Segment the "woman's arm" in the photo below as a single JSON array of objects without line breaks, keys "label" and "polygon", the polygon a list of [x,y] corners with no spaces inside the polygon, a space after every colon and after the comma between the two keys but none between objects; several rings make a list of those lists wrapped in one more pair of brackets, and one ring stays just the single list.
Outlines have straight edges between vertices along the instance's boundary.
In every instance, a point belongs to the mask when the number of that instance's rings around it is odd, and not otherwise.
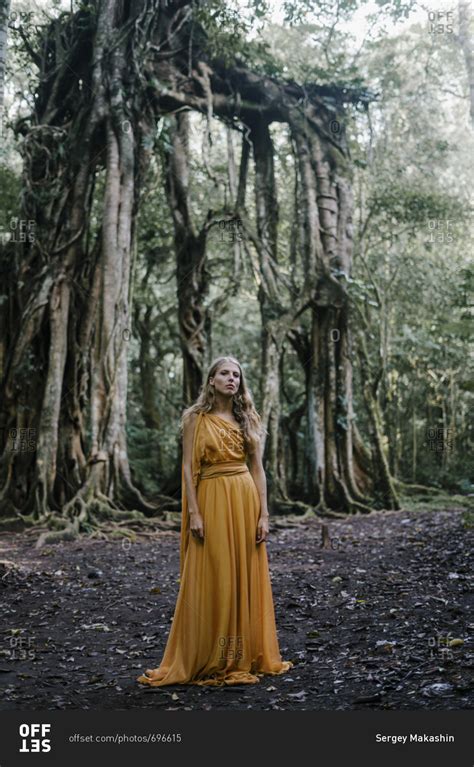
[{"label": "woman's arm", "polygon": [[255,452],[249,455],[249,470],[253,478],[259,494],[261,505],[260,518],[269,518],[267,502],[267,487],[265,474],[262,461],[261,443],[260,440]]},{"label": "woman's arm", "polygon": [[186,493],[190,523],[190,528],[192,535],[196,534],[202,538],[204,533],[202,519],[200,515],[197,498],[196,488],[193,482],[192,469],[192,460],[194,433],[197,417],[197,413],[192,413],[185,421],[183,425],[183,465],[184,479],[186,487]]}]

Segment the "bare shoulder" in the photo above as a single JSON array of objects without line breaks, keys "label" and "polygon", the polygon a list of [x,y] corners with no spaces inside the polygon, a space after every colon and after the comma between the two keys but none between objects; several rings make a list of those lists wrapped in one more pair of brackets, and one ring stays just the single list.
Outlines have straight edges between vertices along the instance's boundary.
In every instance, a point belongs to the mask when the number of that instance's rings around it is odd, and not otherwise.
[{"label": "bare shoulder", "polygon": [[263,467],[262,458],[262,446],[261,439],[258,439],[255,445],[253,450],[248,452],[248,460],[252,468],[253,467]]},{"label": "bare shoulder", "polygon": [[184,427],[194,426],[195,423],[197,419],[197,414],[196,412],[192,412],[186,416],[183,423]]},{"label": "bare shoulder", "polygon": [[184,418],[183,425],[183,457],[184,465],[187,467],[191,466],[192,462],[192,456],[194,437],[197,415],[196,413],[191,413]]},{"label": "bare shoulder", "polygon": [[197,412],[192,412],[185,417],[183,423],[183,436],[193,436],[195,426],[197,418]]}]

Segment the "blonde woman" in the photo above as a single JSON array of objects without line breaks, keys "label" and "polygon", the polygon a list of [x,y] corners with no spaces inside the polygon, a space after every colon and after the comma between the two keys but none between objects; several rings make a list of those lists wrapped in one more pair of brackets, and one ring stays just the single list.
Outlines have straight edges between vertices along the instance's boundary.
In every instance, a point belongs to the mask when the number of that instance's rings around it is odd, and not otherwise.
[{"label": "blonde woman", "polygon": [[281,674],[293,667],[291,661],[282,661],[279,649],[265,542],[269,530],[265,475],[263,468],[260,442],[262,427],[240,364],[234,357],[218,357],[211,365],[197,401],[184,411],[181,423],[183,438],[181,543],[180,548],[180,587],[171,628],[160,667],[146,671],[137,681],[150,686],[181,684],[216,685],[248,684],[257,683],[264,674]]}]

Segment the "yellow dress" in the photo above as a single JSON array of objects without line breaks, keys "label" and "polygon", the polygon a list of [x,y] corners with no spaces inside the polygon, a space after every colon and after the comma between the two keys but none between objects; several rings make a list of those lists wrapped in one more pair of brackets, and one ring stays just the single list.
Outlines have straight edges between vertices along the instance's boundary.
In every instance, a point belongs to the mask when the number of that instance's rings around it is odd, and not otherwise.
[{"label": "yellow dress", "polygon": [[282,674],[293,666],[292,661],[282,661],[277,637],[274,608],[265,541],[256,544],[256,533],[260,510],[260,497],[246,462],[242,432],[227,420],[213,414],[199,413],[196,420],[192,454],[192,473],[204,529],[204,541],[189,532],[189,519],[183,465],[182,470],[182,510],[180,552],[180,587],[172,623],[164,654],[159,667],[145,672],[137,681],[152,686],[179,684],[213,685],[217,686],[258,682],[264,674]]}]

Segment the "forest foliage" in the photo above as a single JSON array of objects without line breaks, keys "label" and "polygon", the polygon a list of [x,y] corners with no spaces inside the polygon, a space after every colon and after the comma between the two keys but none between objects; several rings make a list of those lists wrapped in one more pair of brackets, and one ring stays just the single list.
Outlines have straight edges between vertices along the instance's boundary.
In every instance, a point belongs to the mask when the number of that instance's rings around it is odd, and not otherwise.
[{"label": "forest foliage", "polygon": [[[196,5],[196,19],[206,31],[206,49],[226,62],[241,61],[257,72],[303,85],[318,82],[332,100],[331,87],[347,88],[347,134],[353,177],[354,210],[353,225],[354,246],[353,271],[349,280],[352,322],[357,329],[354,365],[354,405],[357,427],[364,438],[369,430],[362,389],[368,382],[380,402],[386,453],[393,476],[405,482],[439,487],[461,494],[473,493],[472,450],[474,443],[471,335],[474,305],[470,231],[473,130],[469,120],[468,75],[456,34],[431,31],[427,10],[415,2],[377,0],[377,12],[367,18],[367,36],[356,40],[352,30],[365,5],[363,0],[317,3],[306,0],[287,0],[275,14],[272,4],[255,0],[247,4],[213,1]],[[166,116],[157,121],[152,158],[143,181],[133,273],[127,432],[130,459],[135,482],[150,497],[165,484],[177,455],[177,426],[182,409],[182,363],[177,316],[173,223],[163,187],[163,161],[171,150],[170,120]],[[257,299],[258,279],[239,227],[215,226],[209,234],[206,267],[211,282],[205,305],[213,322],[207,357],[230,353],[241,360],[259,408],[260,376],[260,318]],[[57,2],[45,9],[17,3],[17,16],[10,21],[0,180],[0,225],[4,239],[14,237],[21,203],[21,120],[34,106],[37,73],[32,64],[39,52],[41,24],[70,11]],[[222,121],[194,114],[190,118],[190,196],[193,220],[199,228],[210,208],[218,212],[232,196],[229,156],[238,168],[241,148]],[[295,265],[296,191],[296,150],[285,124],[272,124],[280,222],[278,247],[280,272],[290,279]],[[281,398],[283,418],[304,399],[304,372],[290,343],[285,340],[281,366]],[[350,105],[350,88],[365,89],[368,100]],[[105,176],[98,174],[93,195],[100,201]],[[305,461],[300,462],[298,481],[305,488]],[[153,390],[152,407],[143,394],[151,382]],[[303,426],[297,437],[302,447],[307,437]],[[31,24],[17,23],[29,12]],[[99,203],[94,226],[100,226]],[[249,200],[249,216],[256,217]]]}]

